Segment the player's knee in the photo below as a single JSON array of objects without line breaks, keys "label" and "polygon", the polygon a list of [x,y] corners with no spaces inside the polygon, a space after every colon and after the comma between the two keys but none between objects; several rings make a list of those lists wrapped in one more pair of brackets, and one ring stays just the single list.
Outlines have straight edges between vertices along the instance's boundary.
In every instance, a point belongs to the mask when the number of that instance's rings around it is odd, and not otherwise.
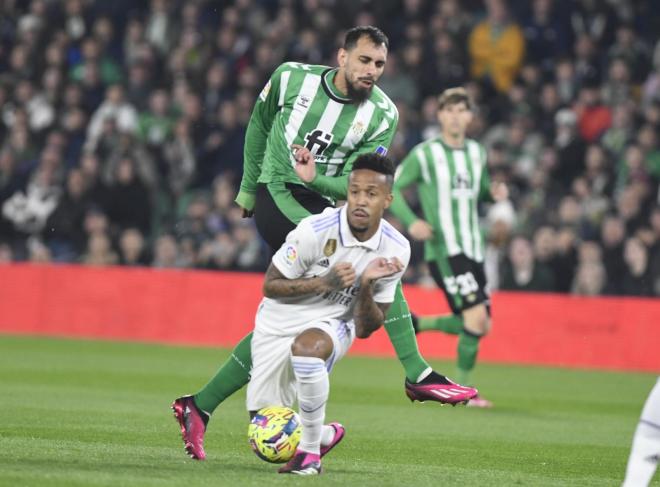
[{"label": "player's knee", "polygon": [[492,324],[485,305],[480,305],[469,309],[464,312],[464,327],[470,332],[479,336],[485,336],[490,330]]},{"label": "player's knee", "polygon": [[317,357],[326,360],[331,356],[333,348],[332,340],[329,335],[321,330],[315,329],[309,329],[297,336],[291,347],[291,351],[292,355],[296,356]]}]

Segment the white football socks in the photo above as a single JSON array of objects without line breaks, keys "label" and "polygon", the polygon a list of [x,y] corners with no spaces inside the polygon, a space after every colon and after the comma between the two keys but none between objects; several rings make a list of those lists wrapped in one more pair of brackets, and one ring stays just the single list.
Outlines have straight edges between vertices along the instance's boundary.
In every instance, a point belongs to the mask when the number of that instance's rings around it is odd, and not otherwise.
[{"label": "white football socks", "polygon": [[322,359],[315,357],[292,356],[291,361],[298,387],[298,400],[303,430],[301,440],[298,448],[308,453],[319,454],[325,415],[325,409],[329,394],[329,378],[325,363]]},{"label": "white football socks", "polygon": [[632,447],[628,463],[623,487],[646,487],[650,482],[656,470],[660,457],[660,380],[657,381],[646,402],[638,425],[634,435]]}]

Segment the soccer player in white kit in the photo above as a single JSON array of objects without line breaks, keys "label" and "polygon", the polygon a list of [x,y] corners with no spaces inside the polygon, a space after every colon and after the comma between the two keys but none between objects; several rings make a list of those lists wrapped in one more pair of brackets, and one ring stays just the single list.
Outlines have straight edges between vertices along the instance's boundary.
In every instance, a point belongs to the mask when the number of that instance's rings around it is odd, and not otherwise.
[{"label": "soccer player in white kit", "polygon": [[252,346],[253,368],[247,391],[247,409],[253,414],[263,407],[277,405],[292,406],[297,397],[303,428],[302,438],[295,455],[279,472],[312,475],[321,473],[321,458],[344,437],[344,428],[338,423],[324,425],[325,408],[329,393],[329,373],[335,362],[345,355],[355,337],[366,338],[382,325],[389,305],[393,302],[396,286],[410,260],[410,246],[406,238],[382,218],[384,210],[391,204],[394,168],[390,159],[370,152],[356,159],[349,177],[347,204],[340,208],[329,208],[322,213],[305,218],[287,237],[286,241],[274,256],[267,272],[263,288],[265,296],[258,308]]},{"label": "soccer player in white kit", "polygon": [[660,377],[646,400],[634,437],[623,487],[646,487],[650,482],[656,470],[660,457]]}]

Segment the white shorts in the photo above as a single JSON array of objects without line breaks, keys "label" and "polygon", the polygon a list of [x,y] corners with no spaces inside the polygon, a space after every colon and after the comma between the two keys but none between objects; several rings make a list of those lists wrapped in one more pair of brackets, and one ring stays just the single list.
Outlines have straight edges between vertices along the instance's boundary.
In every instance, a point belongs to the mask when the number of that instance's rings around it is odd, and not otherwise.
[{"label": "white shorts", "polygon": [[[276,405],[293,407],[296,399],[296,381],[291,362],[291,347],[297,335],[278,336],[266,333],[257,326],[254,331],[251,344],[252,362],[251,378],[247,388],[246,406],[248,411],[256,411],[264,407]],[[333,352],[325,364],[329,373],[335,362],[345,355],[350,347],[355,337],[355,329],[353,321],[335,320],[311,324],[300,330],[299,334],[308,329],[321,329],[329,335],[333,342]]]}]

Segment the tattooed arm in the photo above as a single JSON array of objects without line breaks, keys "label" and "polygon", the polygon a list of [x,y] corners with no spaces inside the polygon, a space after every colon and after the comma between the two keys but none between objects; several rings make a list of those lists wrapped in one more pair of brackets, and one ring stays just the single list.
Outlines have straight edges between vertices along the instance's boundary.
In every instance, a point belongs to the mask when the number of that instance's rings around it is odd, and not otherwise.
[{"label": "tattooed arm", "polygon": [[350,263],[342,262],[332,265],[327,274],[319,277],[288,279],[271,263],[266,273],[263,289],[264,296],[271,298],[293,297],[319,293],[334,290],[339,290],[352,286],[356,279],[355,271]]},{"label": "tattooed arm", "polygon": [[356,336],[359,338],[367,338],[383,324],[391,303],[379,303],[374,300],[374,286],[377,280],[388,277],[401,272],[406,268],[395,256],[389,260],[381,257],[371,261],[362,274],[360,281],[360,288],[355,304],[354,319],[356,330]]}]

